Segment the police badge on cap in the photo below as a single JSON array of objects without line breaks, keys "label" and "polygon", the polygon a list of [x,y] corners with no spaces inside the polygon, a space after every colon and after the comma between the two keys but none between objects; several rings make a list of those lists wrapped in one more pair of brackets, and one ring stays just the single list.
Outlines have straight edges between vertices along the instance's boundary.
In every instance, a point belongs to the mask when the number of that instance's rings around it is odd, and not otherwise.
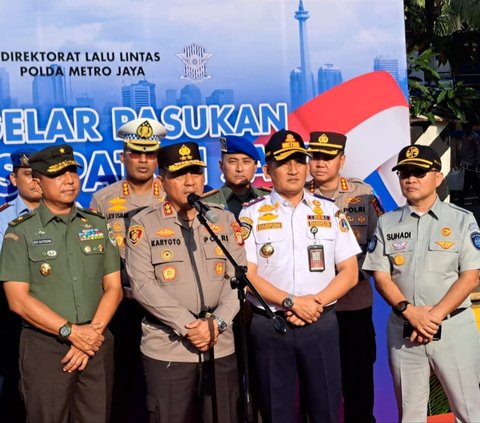
[{"label": "police badge on cap", "polygon": [[166,136],[166,128],[154,119],[140,118],[131,121],[123,125],[118,131],[118,137],[124,139],[125,147],[129,148],[130,150],[144,153],[157,151],[160,146],[160,140]]}]

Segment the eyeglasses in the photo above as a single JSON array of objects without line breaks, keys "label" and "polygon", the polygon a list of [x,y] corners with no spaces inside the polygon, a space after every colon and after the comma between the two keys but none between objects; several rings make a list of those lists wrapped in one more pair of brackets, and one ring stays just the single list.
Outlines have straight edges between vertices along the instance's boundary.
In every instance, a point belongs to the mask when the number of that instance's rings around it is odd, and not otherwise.
[{"label": "eyeglasses", "polygon": [[134,159],[139,159],[143,156],[141,155],[145,155],[146,159],[149,160],[153,160],[157,158],[157,152],[140,152],[129,150],[125,150],[125,154],[128,155],[129,158]]},{"label": "eyeglasses", "polygon": [[420,179],[424,178],[427,174],[428,173],[433,172],[437,172],[437,170],[429,170],[427,171],[419,169],[407,169],[403,170],[399,170],[396,172],[400,180],[401,179],[406,179],[412,176],[418,179]]}]

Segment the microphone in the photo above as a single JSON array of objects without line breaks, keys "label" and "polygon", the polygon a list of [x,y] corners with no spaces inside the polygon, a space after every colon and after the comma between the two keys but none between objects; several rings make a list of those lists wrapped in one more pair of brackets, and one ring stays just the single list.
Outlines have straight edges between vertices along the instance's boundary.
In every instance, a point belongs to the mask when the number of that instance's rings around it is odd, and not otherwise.
[{"label": "microphone", "polygon": [[218,215],[205,204],[200,201],[200,197],[194,193],[190,193],[187,197],[188,204],[196,209],[198,213],[200,213],[204,215],[206,219],[212,223],[216,223],[219,219]]}]

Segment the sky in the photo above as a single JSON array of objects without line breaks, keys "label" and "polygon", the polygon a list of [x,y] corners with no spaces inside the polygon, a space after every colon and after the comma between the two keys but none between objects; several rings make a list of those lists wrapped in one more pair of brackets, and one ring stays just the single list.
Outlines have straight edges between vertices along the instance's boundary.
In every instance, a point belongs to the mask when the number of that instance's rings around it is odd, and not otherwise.
[{"label": "sky", "polygon": [[[235,90],[235,102],[283,101],[289,94],[289,73],[300,64],[298,23],[293,16],[298,7],[298,0],[177,0],[173,2],[164,0],[103,0],[55,1],[19,0],[8,4],[4,1],[0,5],[0,22],[3,34],[9,34],[2,41],[0,51],[141,51],[160,52],[160,63],[129,64],[133,66],[143,65],[147,81],[157,84],[157,96],[160,103],[166,88],[180,89],[186,82],[179,77],[183,74],[183,65],[176,55],[188,44],[194,43],[204,46],[213,56],[207,63],[207,69],[212,78],[198,84],[204,96],[216,88],[231,88]],[[312,70],[316,74],[317,68],[326,62],[341,68],[344,80],[373,70],[373,58],[378,55],[394,57],[405,63],[403,16],[403,1],[396,0],[304,0],[304,7],[311,14],[307,22],[308,39]],[[76,77],[71,80],[74,98],[84,93],[100,101],[120,101],[120,85],[138,82],[139,76],[117,77]],[[6,68],[10,75],[11,94],[21,102],[31,103],[31,76],[19,77],[19,63],[0,62],[0,67]]]}]

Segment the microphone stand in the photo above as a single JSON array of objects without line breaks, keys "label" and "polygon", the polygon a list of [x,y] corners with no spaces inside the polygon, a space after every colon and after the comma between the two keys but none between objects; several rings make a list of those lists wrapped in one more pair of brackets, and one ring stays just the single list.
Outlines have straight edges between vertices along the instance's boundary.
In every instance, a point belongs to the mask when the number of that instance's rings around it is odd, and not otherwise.
[{"label": "microphone stand", "polygon": [[203,209],[199,201],[194,204],[197,211],[197,216],[200,222],[206,229],[211,236],[233,266],[235,270],[235,277],[231,279],[231,283],[232,289],[237,289],[238,297],[240,304],[240,337],[242,353],[243,371],[242,387],[243,401],[244,421],[249,423],[253,421],[253,410],[249,384],[249,375],[248,352],[247,341],[246,337],[245,312],[244,304],[246,299],[245,288],[247,287],[264,308],[266,312],[272,320],[273,326],[276,332],[282,335],[286,333],[287,327],[285,320],[280,316],[273,313],[264,299],[246,276],[247,268],[238,264],[215,233],[208,224],[203,213]]}]

